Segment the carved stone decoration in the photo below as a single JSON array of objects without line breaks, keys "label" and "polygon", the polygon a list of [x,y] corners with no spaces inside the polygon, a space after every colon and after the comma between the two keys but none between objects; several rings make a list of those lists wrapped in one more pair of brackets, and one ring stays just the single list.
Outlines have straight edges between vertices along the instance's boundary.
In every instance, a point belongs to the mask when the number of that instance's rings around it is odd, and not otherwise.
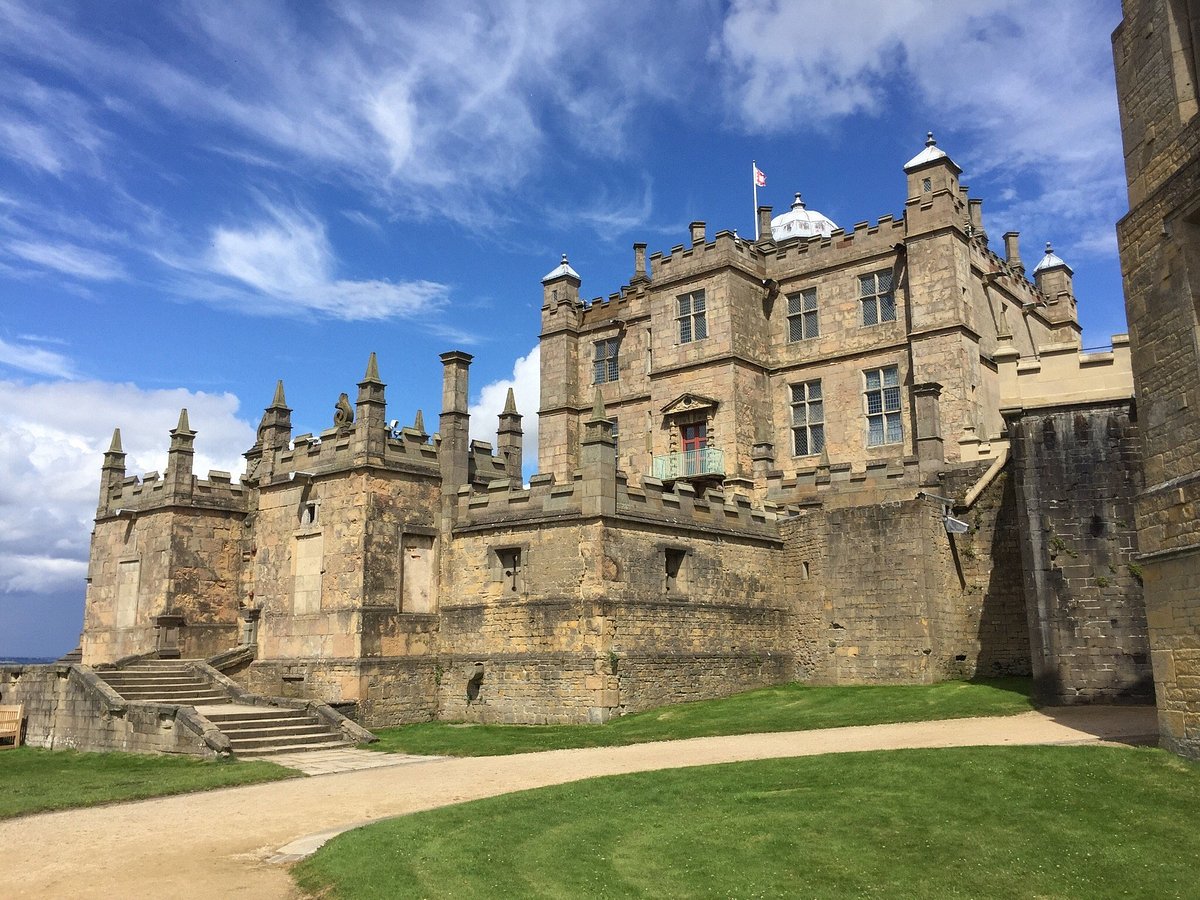
[{"label": "carved stone decoration", "polygon": [[354,409],[350,403],[347,395],[344,391],[340,395],[335,407],[334,422],[334,426],[339,429],[343,429],[351,427],[354,423]]}]

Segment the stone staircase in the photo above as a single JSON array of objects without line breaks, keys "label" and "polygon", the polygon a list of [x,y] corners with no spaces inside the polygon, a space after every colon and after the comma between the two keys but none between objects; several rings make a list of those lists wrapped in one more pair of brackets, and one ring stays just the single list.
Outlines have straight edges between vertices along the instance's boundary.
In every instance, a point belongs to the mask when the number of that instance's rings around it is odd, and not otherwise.
[{"label": "stone staircase", "polygon": [[309,712],[299,709],[236,706],[225,710],[201,710],[202,714],[220,729],[230,740],[233,754],[240,758],[264,756],[275,753],[336,749],[356,745],[340,734],[336,733]]},{"label": "stone staircase", "polygon": [[59,664],[77,664],[82,662],[82,652],[81,647],[77,647],[65,654],[54,662]]},{"label": "stone staircase", "polygon": [[234,696],[239,691],[203,674],[194,667],[203,660],[142,658],[117,668],[97,670],[96,675],[125,700],[192,707],[229,739],[233,755],[239,757],[254,757],[280,753],[356,746],[354,741],[307,710],[281,706],[255,705],[245,701],[257,699],[248,695]]},{"label": "stone staircase", "polygon": [[192,660],[172,659],[139,659],[118,669],[97,672],[109,686],[126,700],[130,700],[189,706],[223,704],[232,702],[224,688],[197,674],[191,667]]}]

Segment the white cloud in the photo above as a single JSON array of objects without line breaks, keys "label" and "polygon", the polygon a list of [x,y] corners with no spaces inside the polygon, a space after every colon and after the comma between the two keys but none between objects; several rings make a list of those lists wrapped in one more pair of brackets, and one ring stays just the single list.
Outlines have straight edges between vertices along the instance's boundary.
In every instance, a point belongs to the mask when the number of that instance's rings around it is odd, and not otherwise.
[{"label": "white cloud", "polygon": [[254,442],[254,428],[237,417],[238,399],[231,394],[210,394],[182,389],[146,390],[131,384],[63,381],[35,384],[0,380],[0,594],[49,594],[70,589],[82,594],[91,525],[97,503],[100,464],[114,427],[121,427],[128,474],[165,469],[169,430],[176,424],[180,407],[188,407],[191,426],[197,431],[195,471],[203,477],[211,468],[238,473],[243,469],[240,454]]},{"label": "white cloud", "polygon": [[[810,5],[798,16],[794,3],[736,1],[711,54],[726,65],[728,102],[746,129],[783,132],[799,122],[828,124],[852,114],[879,112],[896,86],[912,85],[924,118],[913,124],[914,153],[923,130],[951,130],[961,144],[940,143],[970,173],[985,174],[1002,186],[988,217],[1004,222],[1001,230],[1020,230],[1078,248],[1079,252],[1111,251],[1113,244],[1096,235],[1096,221],[1110,223],[1120,216],[1124,201],[1122,158],[1108,36],[1120,17],[1116,3],[1099,9],[1092,1],[1046,5],[1035,0],[998,0],[952,5],[933,0],[894,0],[885,4],[852,0],[833,5]],[[1005,195],[1012,179],[1032,175],[1039,189],[1022,201],[1008,202]]]},{"label": "white cloud", "polygon": [[9,343],[0,338],[0,364],[26,372],[60,378],[71,378],[73,367],[71,361],[64,355],[38,347],[25,344]]},{"label": "white cloud", "polygon": [[471,438],[488,441],[496,445],[498,417],[504,408],[509,388],[513,390],[516,409],[522,415],[523,445],[523,459],[526,471],[536,471],[538,436],[538,420],[537,411],[540,405],[540,348],[534,347],[528,355],[518,358],[514,363],[512,377],[487,383],[479,392],[479,401],[469,407]]},{"label": "white cloud", "polygon": [[211,251],[204,263],[211,272],[239,281],[257,293],[258,312],[293,314],[308,312],[348,321],[409,317],[435,310],[447,299],[446,286],[426,280],[395,283],[383,280],[354,281],[334,278],[335,257],[322,223],[307,213],[269,206],[266,219],[246,228],[223,227],[214,230]]},{"label": "white cloud", "polygon": [[120,278],[124,275],[120,262],[105,254],[68,243],[54,244],[20,240],[12,240],[7,243],[7,249],[14,255],[29,262],[70,275],[91,280],[106,281]]}]

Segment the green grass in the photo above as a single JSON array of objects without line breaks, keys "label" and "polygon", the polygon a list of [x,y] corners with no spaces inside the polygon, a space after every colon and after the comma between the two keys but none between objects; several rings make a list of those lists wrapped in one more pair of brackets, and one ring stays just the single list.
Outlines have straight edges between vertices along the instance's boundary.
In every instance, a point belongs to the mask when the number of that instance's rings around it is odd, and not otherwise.
[{"label": "green grass", "polygon": [[611,746],[705,736],[784,731],[1020,713],[1034,709],[1029,678],[1003,678],[968,682],[957,681],[928,685],[827,687],[795,683],[756,690],[729,697],[660,708],[617,718],[603,725],[516,726],[506,725],[462,725],[434,722],[376,730],[380,740],[370,749],[417,754],[468,756],[496,755],[568,748]]},{"label": "green grass", "polygon": [[1195,897],[1200,831],[1193,826],[1200,803],[1200,767],[1157,750],[1090,747],[1024,747],[902,751],[844,754],[694,768],[596,779],[454,806],[380,823],[339,836],[293,870],[300,887],[324,898],[484,897],[861,897],[1016,898]]},{"label": "green grass", "polygon": [[91,753],[72,751],[52,751],[24,747],[0,751],[0,819],[37,812],[88,806],[281,779],[296,776],[295,771],[264,761],[208,761],[190,758],[121,753]]}]

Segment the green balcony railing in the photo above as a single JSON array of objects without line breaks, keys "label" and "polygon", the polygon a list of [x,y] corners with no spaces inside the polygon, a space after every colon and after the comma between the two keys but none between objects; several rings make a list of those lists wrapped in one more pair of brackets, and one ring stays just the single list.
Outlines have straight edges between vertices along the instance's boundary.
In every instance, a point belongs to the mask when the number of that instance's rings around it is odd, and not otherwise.
[{"label": "green balcony railing", "polygon": [[699,449],[652,457],[652,474],[654,478],[665,481],[710,475],[725,475],[724,451],[713,448]]}]

